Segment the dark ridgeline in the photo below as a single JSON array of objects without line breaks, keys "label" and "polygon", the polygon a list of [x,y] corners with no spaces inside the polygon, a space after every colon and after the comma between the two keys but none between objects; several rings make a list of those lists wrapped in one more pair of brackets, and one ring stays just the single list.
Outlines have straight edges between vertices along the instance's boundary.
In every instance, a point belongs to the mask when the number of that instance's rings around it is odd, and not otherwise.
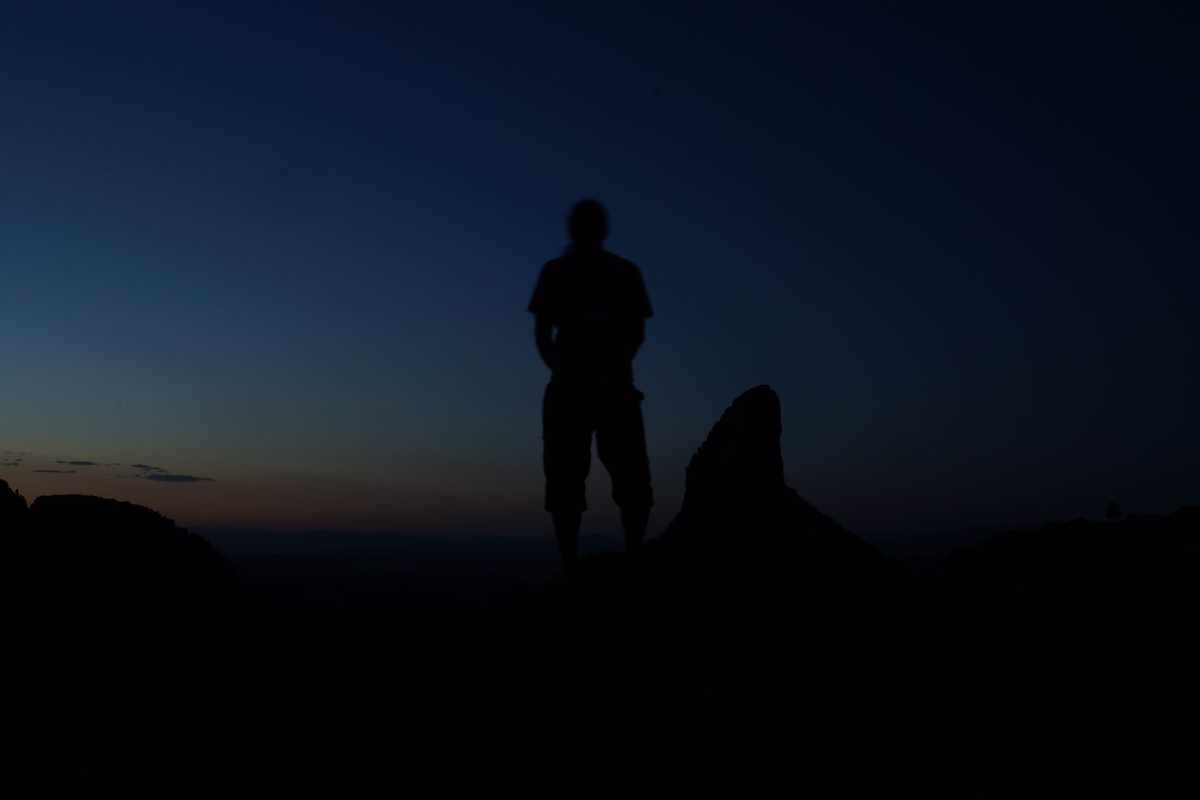
[{"label": "dark ridgeline", "polygon": [[0,748],[9,766],[102,766],[203,751],[217,743],[213,737],[231,729],[238,690],[230,676],[241,659],[231,627],[237,587],[231,564],[205,541],[149,509],[124,502],[80,495],[42,496],[30,506],[5,482],[0,480],[0,585],[0,628],[3,632],[7,700],[0,726]]},{"label": "dark ridgeline", "polygon": [[234,584],[232,565],[204,539],[179,527],[153,510],[130,503],[84,495],[55,495],[38,498],[30,507],[29,526],[32,534],[61,558],[78,562],[81,581],[104,581],[116,572],[123,580],[123,586],[145,593],[144,598],[135,593],[128,596],[132,600],[148,599],[171,608],[189,608],[216,598]]},{"label": "dark ridgeline", "polygon": [[[311,625],[307,615],[333,596],[316,581],[291,588],[294,607],[278,585],[232,580],[228,564],[197,540],[147,509],[92,498],[42,497],[30,508],[5,486],[0,489],[8,663],[18,667],[16,713],[4,716],[4,752],[9,763],[132,765],[216,790],[235,775],[255,790],[359,789],[382,777],[392,789],[410,788],[418,778],[437,778],[448,793],[481,790],[754,793],[781,779],[791,793],[869,796],[910,792],[924,797],[1161,796],[1194,790],[1200,611],[1200,508],[1184,508],[1172,515],[1057,523],[1039,530],[998,534],[915,574],[882,555],[802,499],[784,480],[779,397],[765,386],[736,398],[689,463],[683,509],[633,564],[616,552],[585,556],[574,572],[547,585],[484,593],[452,613],[424,591],[337,590],[333,629]],[[583,778],[552,779],[543,769],[585,769]]]},{"label": "dark ridgeline", "polygon": [[991,773],[996,781],[1018,786],[1035,778],[1083,788],[1092,796],[1166,796],[1200,789],[1195,767],[1200,735],[1195,723],[1200,705],[1200,507],[1185,507],[1168,516],[1132,516],[1121,522],[1084,520],[1054,523],[1039,530],[996,534],[978,545],[952,553],[943,567],[946,596],[952,600],[956,672],[948,683],[957,702],[946,707],[945,737],[954,736],[962,749],[964,778]]}]

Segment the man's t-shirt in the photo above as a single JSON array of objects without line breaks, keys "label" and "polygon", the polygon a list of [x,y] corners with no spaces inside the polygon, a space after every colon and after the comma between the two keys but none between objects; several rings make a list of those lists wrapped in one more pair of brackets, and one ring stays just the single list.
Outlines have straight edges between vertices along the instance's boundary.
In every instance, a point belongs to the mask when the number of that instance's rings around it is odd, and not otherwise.
[{"label": "man's t-shirt", "polygon": [[640,342],[642,322],[653,314],[640,272],[632,262],[602,250],[571,251],[544,265],[528,308],[530,312],[549,320],[558,330],[555,342],[555,377],[605,378],[632,381],[632,359]]}]

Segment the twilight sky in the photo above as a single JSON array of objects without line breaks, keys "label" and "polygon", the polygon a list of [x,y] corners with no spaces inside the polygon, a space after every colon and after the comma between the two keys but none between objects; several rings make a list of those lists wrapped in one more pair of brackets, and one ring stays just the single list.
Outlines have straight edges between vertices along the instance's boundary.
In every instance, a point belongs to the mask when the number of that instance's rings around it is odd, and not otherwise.
[{"label": "twilight sky", "polygon": [[[1091,3],[800,4],[506,3],[44,3],[6,5],[0,35],[0,476],[27,495],[85,491],[148,504],[185,524],[550,534],[541,506],[539,405],[546,378],[525,308],[540,264],[562,251],[566,209],[581,196],[599,197],[612,215],[611,249],[640,264],[656,313],[637,364],[658,502],[650,529],[660,530],[679,507],[686,461],[724,408],[743,389],[768,382],[782,395],[787,479],[809,500],[853,529],[1006,524],[1101,512],[1107,499],[1150,513],[1200,501],[1200,373],[1197,24],[1189,4],[1130,3],[1118,13]],[[585,531],[617,531],[607,476],[594,460]]]}]

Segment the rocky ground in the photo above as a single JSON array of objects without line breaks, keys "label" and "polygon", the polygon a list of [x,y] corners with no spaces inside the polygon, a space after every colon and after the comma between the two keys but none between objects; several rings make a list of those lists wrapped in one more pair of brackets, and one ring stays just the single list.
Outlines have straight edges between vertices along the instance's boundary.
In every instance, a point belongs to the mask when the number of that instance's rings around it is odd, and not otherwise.
[{"label": "rocky ground", "polygon": [[92,497],[41,497],[30,506],[5,484],[0,485],[5,659],[10,669],[0,745],[13,781],[40,786],[48,773],[92,787],[202,793],[241,789],[346,791],[375,785],[455,796],[508,787],[529,794],[751,794],[784,780],[790,790],[840,796],[874,796],[907,790],[933,797],[1160,796],[1195,789],[1197,697],[1200,509],[1106,523],[1079,521],[993,536],[916,573],[884,556],[804,501],[782,478],[779,398],[765,386],[737,398],[689,464],[684,509],[634,564],[614,553],[587,557],[576,574],[547,583],[438,587],[374,575],[240,573],[205,541],[147,509]]}]

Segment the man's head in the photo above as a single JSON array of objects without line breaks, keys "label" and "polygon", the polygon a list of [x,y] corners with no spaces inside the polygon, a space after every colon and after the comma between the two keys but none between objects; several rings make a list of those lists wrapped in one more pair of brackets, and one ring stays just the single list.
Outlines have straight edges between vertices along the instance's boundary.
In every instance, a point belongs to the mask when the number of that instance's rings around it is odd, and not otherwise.
[{"label": "man's head", "polygon": [[577,246],[588,247],[598,247],[607,237],[609,229],[607,215],[603,207],[598,201],[591,199],[579,200],[572,208],[568,220],[568,230],[572,243]]}]

